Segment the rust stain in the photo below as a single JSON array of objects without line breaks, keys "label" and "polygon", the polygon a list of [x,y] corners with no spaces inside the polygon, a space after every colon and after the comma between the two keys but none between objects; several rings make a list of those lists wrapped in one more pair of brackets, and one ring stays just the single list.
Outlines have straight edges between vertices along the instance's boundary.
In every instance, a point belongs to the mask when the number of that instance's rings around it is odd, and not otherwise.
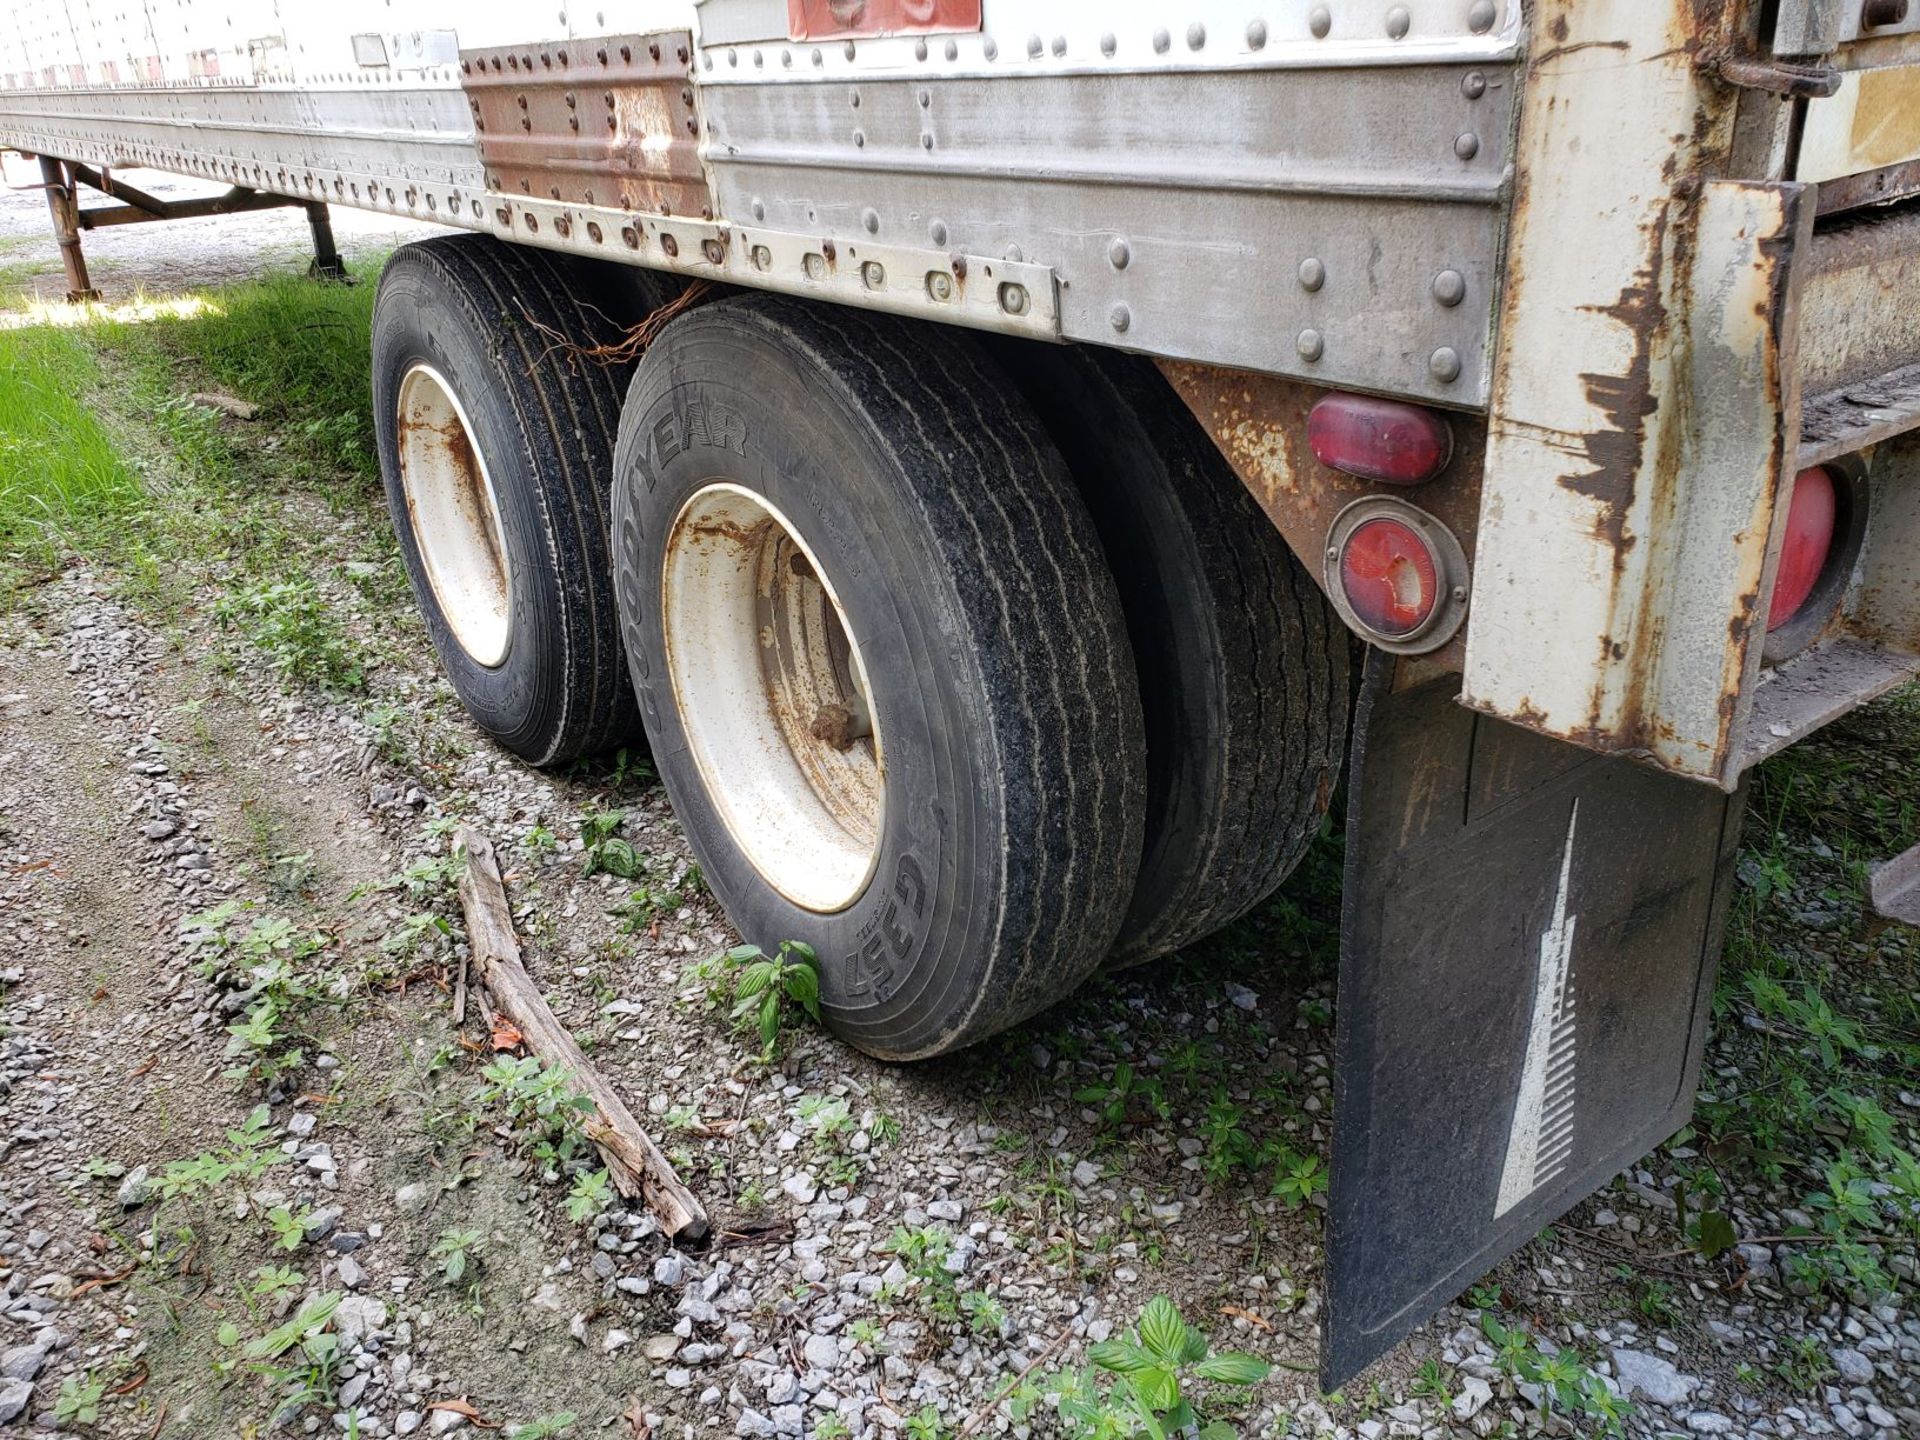
[{"label": "rust stain", "polygon": [[839,752],[850,748],[856,738],[856,717],[849,708],[842,704],[830,703],[819,707],[809,728],[811,735]]},{"label": "rust stain", "polygon": [[[1479,519],[1481,475],[1486,445],[1486,418],[1462,412],[1446,415],[1454,434],[1453,458],[1441,476],[1418,487],[1395,487],[1361,480],[1323,466],[1306,446],[1307,421],[1314,404],[1328,393],[1324,388],[1299,381],[1190,362],[1161,360],[1158,367],[1316,582],[1323,576],[1325,539],[1338,513],[1355,500],[1371,496],[1390,496],[1415,503],[1443,522],[1459,540],[1471,565]],[[1425,658],[1453,672],[1464,666],[1464,632]]]},{"label": "rust stain", "polygon": [[[1607,423],[1579,440],[1590,469],[1560,478],[1559,484],[1597,502],[1596,535],[1611,546],[1618,576],[1637,537],[1627,527],[1640,484],[1650,482],[1669,492],[1675,476],[1641,474],[1648,455],[1648,429],[1661,407],[1652,369],[1656,352],[1666,341],[1680,342],[1674,331],[1686,318],[1670,316],[1665,295],[1680,292],[1691,274],[1693,246],[1691,224],[1700,187],[1698,170],[1721,122],[1720,106],[1697,103],[1688,133],[1675,136],[1675,147],[1664,168],[1672,202],[1658,206],[1643,226],[1645,262],[1611,305],[1600,310],[1625,328],[1632,340],[1631,358],[1620,373],[1584,372],[1581,377],[1589,400]],[[1677,31],[1668,50],[1640,57],[1644,63],[1678,53],[1696,54],[1723,41],[1729,24],[1725,0],[1693,0],[1676,8]],[[1673,227],[1676,210],[1688,219]],[[1672,425],[1672,415],[1659,422]]]},{"label": "rust stain", "polygon": [[1626,530],[1646,447],[1647,423],[1660,406],[1651,381],[1654,345],[1667,329],[1668,315],[1662,289],[1669,212],[1663,206],[1650,227],[1647,261],[1613,304],[1602,311],[1631,332],[1633,351],[1625,370],[1617,374],[1586,372],[1581,376],[1589,400],[1608,422],[1582,438],[1580,444],[1591,469],[1559,478],[1561,486],[1594,500],[1599,505],[1595,532],[1613,548],[1616,574],[1624,566],[1627,551],[1635,540]]},{"label": "rust stain", "polygon": [[691,37],[685,31],[585,38],[561,43],[462,51],[461,81],[473,114],[478,146],[492,190],[544,201],[711,219],[716,209],[698,153],[699,125],[691,66]]},{"label": "rust stain", "polygon": [[[1539,53],[1533,60],[1534,65],[1545,65],[1568,56],[1589,50],[1600,49],[1611,50],[1624,53],[1631,50],[1631,42],[1624,40],[1603,41],[1593,40],[1555,46]],[[1558,35],[1563,37],[1566,32],[1566,23],[1563,15],[1557,22]]]},{"label": "rust stain", "polygon": [[[455,502],[469,518],[470,525],[482,538],[495,573],[503,577],[507,572],[507,563],[495,525],[491,521],[482,462],[464,425],[454,416],[437,423],[411,416],[402,416],[402,425],[407,432],[433,437],[428,443],[442,451],[444,462],[461,481],[454,493]],[[405,495],[411,523],[417,534],[421,528],[415,493],[411,487],[405,487]]]},{"label": "rust stain", "polygon": [[689,535],[705,539],[719,541],[750,548],[756,551],[764,544],[773,523],[769,520],[746,524],[715,517],[704,517],[686,524],[685,530]]}]

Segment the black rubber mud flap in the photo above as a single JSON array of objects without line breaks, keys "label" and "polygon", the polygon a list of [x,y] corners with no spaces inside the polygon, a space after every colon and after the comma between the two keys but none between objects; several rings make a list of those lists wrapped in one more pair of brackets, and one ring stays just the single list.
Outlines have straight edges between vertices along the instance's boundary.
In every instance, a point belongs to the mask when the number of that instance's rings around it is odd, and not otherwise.
[{"label": "black rubber mud flap", "polygon": [[1328,1390],[1346,1381],[1541,1229],[1686,1123],[1690,1114],[1745,798],[1543,737],[1457,706],[1457,675],[1396,687],[1393,657],[1370,653],[1354,734],[1338,1008],[1334,1142],[1321,1379]]}]

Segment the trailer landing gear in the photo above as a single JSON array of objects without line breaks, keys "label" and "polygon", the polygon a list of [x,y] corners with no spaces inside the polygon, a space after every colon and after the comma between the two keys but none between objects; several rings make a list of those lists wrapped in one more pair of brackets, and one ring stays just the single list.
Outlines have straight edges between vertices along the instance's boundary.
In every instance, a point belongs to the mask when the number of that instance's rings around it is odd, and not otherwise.
[{"label": "trailer landing gear", "polygon": [[309,267],[309,278],[348,285],[354,283],[337,250],[330,221],[328,207],[325,202],[313,201],[304,203],[313,241],[314,255]]},{"label": "trailer landing gear", "polygon": [[1389,655],[1372,652],[1356,717],[1340,969],[1323,1384],[1330,1389],[1360,1370],[1487,1270],[1686,1122],[1692,1106],[1745,799],[1471,714],[1454,702],[1458,677],[1409,682]]},{"label": "trailer landing gear", "polygon": [[77,195],[67,163],[42,155],[39,159],[55,236],[60,248],[68,286],[66,299],[74,303],[99,300],[99,292],[92,287],[80,241]]},{"label": "trailer landing gear", "polygon": [[[61,250],[68,287],[66,299],[74,303],[100,300],[99,291],[91,285],[79,232],[116,225],[212,216],[294,206],[306,210],[315,250],[308,274],[315,279],[349,284],[353,282],[336,247],[326,202],[302,200],[237,186],[218,196],[171,201],[152,196],[114,177],[110,171],[42,155],[39,160],[55,235]],[[79,187],[83,184],[123,203],[84,209],[79,203]]]}]

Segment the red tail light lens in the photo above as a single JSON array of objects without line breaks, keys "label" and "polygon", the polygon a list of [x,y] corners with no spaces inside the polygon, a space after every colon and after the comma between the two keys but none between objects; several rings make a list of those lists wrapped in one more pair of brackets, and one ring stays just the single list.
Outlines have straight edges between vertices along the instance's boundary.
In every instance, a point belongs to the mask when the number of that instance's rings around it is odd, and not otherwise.
[{"label": "red tail light lens", "polygon": [[1777,630],[1791,621],[1805,605],[1825,569],[1836,534],[1839,505],[1834,478],[1826,468],[1818,467],[1800,472],[1795,481],[1768,617],[1768,632]]},{"label": "red tail light lens", "polygon": [[1328,467],[1363,479],[1397,485],[1416,485],[1432,479],[1446,467],[1452,454],[1452,431],[1443,416],[1414,405],[1355,394],[1333,393],[1318,401],[1309,415],[1308,442],[1316,458]]},{"label": "red tail light lens", "polygon": [[1377,518],[1365,521],[1348,537],[1339,560],[1339,580],[1346,599],[1360,622],[1388,639],[1402,639],[1422,630],[1433,617],[1440,598],[1440,568],[1434,551],[1414,528],[1395,519]]},{"label": "red tail light lens", "polygon": [[1395,496],[1372,495],[1351,502],[1335,519],[1327,535],[1323,581],[1330,600],[1346,624],[1370,643],[1397,654],[1424,654],[1446,645],[1464,624],[1469,598],[1470,571],[1461,543],[1437,517]]}]

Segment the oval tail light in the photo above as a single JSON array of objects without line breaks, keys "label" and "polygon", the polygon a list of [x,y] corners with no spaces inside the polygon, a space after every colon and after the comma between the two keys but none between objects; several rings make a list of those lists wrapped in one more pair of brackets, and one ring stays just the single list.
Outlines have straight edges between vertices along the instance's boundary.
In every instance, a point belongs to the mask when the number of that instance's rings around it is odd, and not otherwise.
[{"label": "oval tail light", "polygon": [[1350,504],[1336,519],[1327,538],[1325,585],[1331,600],[1347,624],[1370,643],[1395,653],[1416,654],[1436,649],[1452,638],[1464,620],[1468,596],[1468,574],[1464,553],[1456,537],[1437,518],[1405,502],[1389,497],[1369,497]]},{"label": "oval tail light", "polygon": [[1453,440],[1450,426],[1441,414],[1415,405],[1357,394],[1337,392],[1323,396],[1314,406],[1308,418],[1308,442],[1317,460],[1330,468],[1361,479],[1387,484],[1413,486],[1430,481],[1443,471],[1452,458]]}]

